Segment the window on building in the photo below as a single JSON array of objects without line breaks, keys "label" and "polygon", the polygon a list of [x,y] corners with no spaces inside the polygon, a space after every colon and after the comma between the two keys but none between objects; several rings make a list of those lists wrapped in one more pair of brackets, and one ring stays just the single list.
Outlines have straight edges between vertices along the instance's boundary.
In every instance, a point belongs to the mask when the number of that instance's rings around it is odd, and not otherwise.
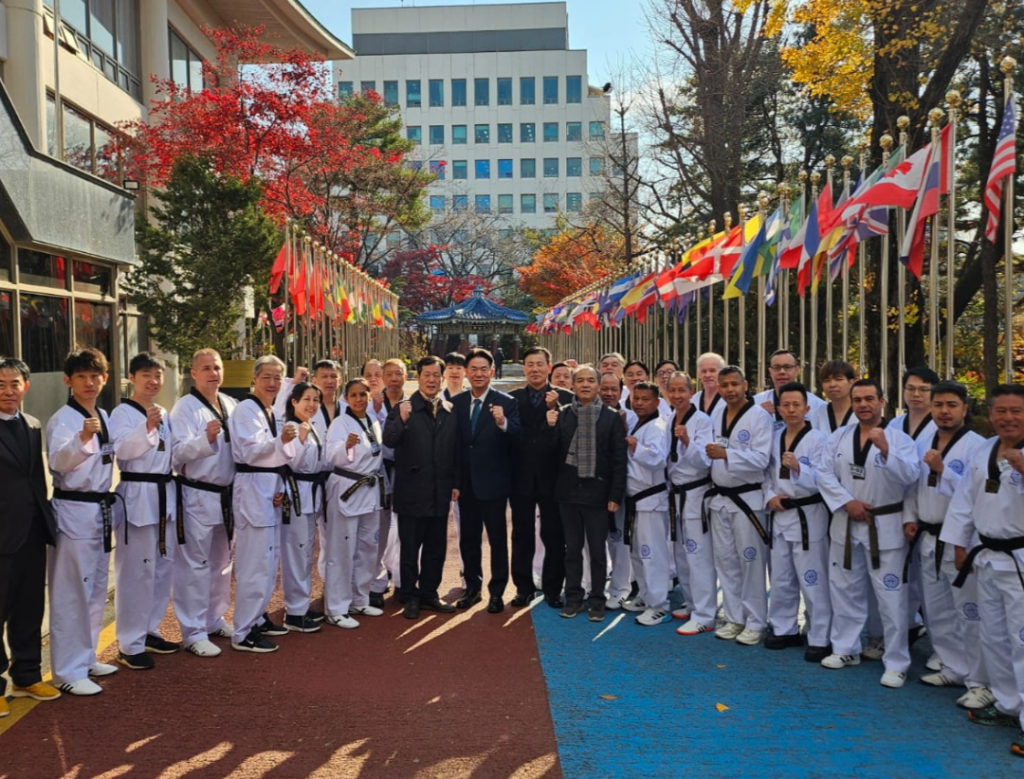
[{"label": "window on building", "polygon": [[491,175],[491,171],[490,160],[475,160],[475,179],[490,179]]},{"label": "window on building", "polygon": [[583,197],[581,193],[573,193],[571,192],[566,194],[566,212],[579,212],[582,208]]},{"label": "window on building", "polygon": [[48,93],[46,106],[47,124],[47,152],[52,156],[62,159],[80,169],[96,175],[120,186],[123,180],[122,162],[115,145],[115,131],[101,124],[91,117],[68,104],[64,104],[61,120],[64,132],[64,150],[56,149],[56,125],[58,120],[54,95]]},{"label": "window on building", "polygon": [[513,125],[510,123],[500,123],[497,128],[498,130],[498,143],[513,143]]},{"label": "window on building", "polygon": [[[34,381],[42,373],[62,373],[64,361],[70,349],[70,321],[69,298],[29,294],[21,292],[21,358],[31,367]],[[31,412],[30,404],[26,404],[27,409]]]},{"label": "window on building", "polygon": [[578,142],[582,141],[582,122],[566,122],[566,140],[570,142]]},{"label": "window on building", "polygon": [[578,104],[582,102],[582,76],[566,76],[566,102],[572,104]]},{"label": "window on building", "polygon": [[466,79],[452,79],[452,106],[467,106],[467,86]]},{"label": "window on building", "polygon": [[543,207],[544,213],[557,213],[559,206],[559,195],[556,193],[545,193],[543,196]]},{"label": "window on building", "polygon": [[511,214],[514,212],[513,195],[509,194],[498,194],[498,214]]},{"label": "window on building", "polygon": [[[340,81],[338,84],[338,93],[339,99],[344,99],[352,95],[354,91],[353,82],[351,81]],[[173,60],[172,65],[173,67]]]},{"label": "window on building", "polygon": [[[169,29],[170,74],[172,79],[180,88],[198,91],[202,89],[204,85],[202,70],[202,59],[197,52],[186,43],[173,29]],[[352,92],[352,82],[343,82],[348,84],[348,95]],[[64,11],[64,2],[61,6],[62,19]],[[339,88],[339,96],[344,97]]]},{"label": "window on building", "polygon": [[497,78],[497,105],[512,105],[512,79],[507,77]]},{"label": "window on building", "polygon": [[566,173],[567,177],[578,177],[582,176],[582,158],[578,157],[568,157],[566,160]]},{"label": "window on building", "polygon": [[589,157],[589,171],[591,176],[600,176],[604,175],[605,169],[604,159],[601,157]]},{"label": "window on building", "polygon": [[406,80],[406,106],[409,108],[421,108],[421,80]]},{"label": "window on building", "polygon": [[453,145],[465,145],[467,142],[467,125],[452,125],[452,141]]},{"label": "window on building", "polygon": [[416,145],[420,145],[422,142],[422,126],[407,126],[407,138]]},{"label": "window on building", "polygon": [[477,106],[488,106],[490,102],[489,91],[489,78],[474,78],[474,104]]},{"label": "window on building", "polygon": [[67,264],[64,258],[37,251],[22,248],[17,251],[19,275],[21,283],[58,289],[67,289]]},{"label": "window on building", "polygon": [[15,354],[14,324],[12,314],[16,309],[12,299],[14,299],[13,292],[4,290],[0,290],[0,349],[4,355],[11,355]]},{"label": "window on building", "polygon": [[498,159],[498,179],[513,179],[513,159]]},{"label": "window on building", "polygon": [[445,180],[446,176],[446,171],[447,165],[445,161],[441,160],[434,160],[430,162],[430,173],[435,176],[439,180]]},{"label": "window on building", "polygon": [[453,211],[458,212],[462,212],[468,210],[468,195],[455,195],[453,198]]},{"label": "window on building", "polygon": [[445,125],[431,125],[429,128],[429,143],[432,145],[443,145],[445,142]]},{"label": "window on building", "polygon": [[543,139],[545,143],[552,142],[558,142],[559,138],[559,122],[543,122]]},{"label": "window on building", "polygon": [[520,105],[535,105],[535,77],[520,77]]},{"label": "window on building", "polygon": [[360,93],[366,94],[371,92],[376,93],[376,82],[371,80],[369,81],[360,81]]},{"label": "window on building", "polygon": [[532,158],[522,158],[520,161],[520,178],[536,178],[536,160]]},{"label": "window on building", "polygon": [[486,144],[490,143],[490,128],[489,124],[476,124],[474,130],[474,135],[475,143],[480,144]]},{"label": "window on building", "polygon": [[72,278],[74,291],[109,297],[112,293],[113,277],[111,269],[105,266],[74,260],[72,264]]},{"label": "window on building", "polygon": [[384,92],[383,97],[386,106],[399,106],[399,92],[398,81],[394,80],[386,80],[383,82]]},{"label": "window on building", "polygon": [[[141,100],[140,57],[139,0],[65,0],[61,4],[61,29],[59,39],[63,46],[90,62],[110,80],[137,100]],[[52,0],[44,0],[44,33],[53,38],[55,25]],[[191,89],[201,88],[201,60],[197,57],[197,76]]]},{"label": "window on building", "polygon": [[589,124],[589,138],[592,140],[599,140],[604,139],[605,136],[604,123],[600,121],[591,121]]},{"label": "window on building", "polygon": [[558,104],[559,81],[558,77],[552,76],[545,76],[543,79],[543,101],[545,105]]},{"label": "window on building", "polygon": [[[10,245],[0,236],[0,281],[9,282],[13,282],[12,253]],[[4,353],[7,354],[13,354],[13,347]],[[0,311],[6,310],[9,315],[10,309],[0,309]],[[4,345],[0,343],[0,348]]]},{"label": "window on building", "polygon": [[536,214],[536,194],[522,194],[520,197],[520,213],[525,214]]},{"label": "window on building", "polygon": [[543,174],[545,178],[557,178],[559,175],[559,158],[544,158],[543,163]]},{"label": "window on building", "polygon": [[486,214],[491,213],[491,195],[482,194],[475,195],[475,209],[477,213]]},{"label": "window on building", "polygon": [[468,179],[468,162],[465,160],[452,160],[452,178],[457,180]]},{"label": "window on building", "polygon": [[429,97],[429,103],[430,107],[444,107],[444,82],[440,79],[432,79],[428,81]]},{"label": "window on building", "polygon": [[446,198],[442,195],[431,195],[429,201],[431,210],[436,213],[444,212],[446,207]]},{"label": "window on building", "polygon": [[535,123],[520,123],[520,143],[535,143]]}]

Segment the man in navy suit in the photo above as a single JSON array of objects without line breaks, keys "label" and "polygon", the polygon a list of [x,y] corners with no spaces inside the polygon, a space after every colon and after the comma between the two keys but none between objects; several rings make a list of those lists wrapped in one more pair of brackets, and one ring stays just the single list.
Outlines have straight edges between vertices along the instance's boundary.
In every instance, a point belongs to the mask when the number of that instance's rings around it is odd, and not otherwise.
[{"label": "man in navy suit", "polygon": [[458,422],[462,473],[459,507],[461,519],[460,549],[466,583],[466,594],[455,604],[460,608],[468,608],[482,600],[482,535],[485,527],[491,549],[491,578],[488,584],[490,597],[487,609],[491,614],[504,611],[503,595],[509,579],[509,557],[506,515],[506,507],[511,490],[512,468],[516,442],[521,431],[518,402],[509,395],[490,388],[494,372],[494,359],[489,351],[477,348],[467,353],[467,374],[471,390],[455,396],[452,401]]}]

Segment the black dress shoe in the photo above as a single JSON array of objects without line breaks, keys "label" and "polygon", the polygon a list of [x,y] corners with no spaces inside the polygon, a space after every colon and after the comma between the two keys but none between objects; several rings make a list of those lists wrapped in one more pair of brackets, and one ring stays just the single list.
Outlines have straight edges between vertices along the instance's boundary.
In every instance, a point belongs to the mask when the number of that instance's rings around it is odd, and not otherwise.
[{"label": "black dress shoe", "polygon": [[798,633],[797,634],[779,635],[770,635],[765,638],[764,644],[767,649],[772,649],[776,650],[783,649],[790,647],[797,647],[802,646],[804,642],[804,637]]},{"label": "black dress shoe", "polygon": [[831,645],[823,647],[808,645],[803,656],[806,662],[819,663],[826,657],[832,653]]},{"label": "black dress shoe", "polygon": [[403,610],[403,614],[405,618],[412,620],[418,619],[420,617],[421,603],[416,599],[410,599],[405,604]]},{"label": "black dress shoe", "polygon": [[504,611],[505,605],[503,599],[497,596],[492,596],[489,600],[487,608],[487,613],[500,613]]},{"label": "black dress shoe", "polygon": [[467,609],[482,601],[482,593],[478,590],[473,591],[467,591],[463,597],[457,601],[456,606],[460,609]]},{"label": "black dress shoe", "polygon": [[510,605],[514,607],[521,607],[529,605],[533,598],[533,594],[518,594],[510,601]]},{"label": "black dress shoe", "polygon": [[370,592],[369,597],[369,605],[379,608],[384,608],[385,604],[385,600],[384,593]]},{"label": "black dress shoe", "polygon": [[545,599],[547,604],[550,608],[557,609],[561,609],[564,605],[563,599],[559,596],[552,597],[548,597]]},{"label": "black dress shoe", "polygon": [[442,613],[451,613],[455,611],[455,607],[442,601],[438,598],[433,598],[429,599],[422,599],[419,604],[419,608],[424,611],[432,611]]}]

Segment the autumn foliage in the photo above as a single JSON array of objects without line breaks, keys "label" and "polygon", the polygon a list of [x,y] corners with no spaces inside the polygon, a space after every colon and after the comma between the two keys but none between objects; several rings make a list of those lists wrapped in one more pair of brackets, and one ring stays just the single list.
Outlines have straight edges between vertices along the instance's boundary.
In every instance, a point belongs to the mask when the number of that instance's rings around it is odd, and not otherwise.
[{"label": "autumn foliage", "polygon": [[597,280],[623,270],[621,238],[597,224],[580,228],[561,223],[558,232],[536,252],[532,264],[517,269],[520,275],[520,287],[543,305],[552,306],[567,295]]},{"label": "autumn foliage", "polygon": [[427,247],[398,251],[391,255],[384,267],[382,277],[388,282],[391,289],[401,296],[403,307],[415,313],[445,308],[470,297],[476,288],[480,287],[486,295],[491,290],[491,280],[475,274],[454,276],[447,272],[442,262],[441,247],[431,245]]}]

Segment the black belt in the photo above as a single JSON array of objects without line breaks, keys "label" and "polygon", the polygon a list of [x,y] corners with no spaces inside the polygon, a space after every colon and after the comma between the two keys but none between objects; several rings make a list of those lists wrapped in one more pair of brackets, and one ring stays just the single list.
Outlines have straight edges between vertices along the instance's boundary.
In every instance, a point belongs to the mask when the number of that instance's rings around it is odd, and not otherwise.
[{"label": "black belt", "polygon": [[[868,511],[869,550],[872,568],[877,570],[880,566],[880,554],[878,544],[878,533],[875,518],[879,516],[901,512],[904,506],[903,501],[873,508]],[[852,567],[852,520],[847,515],[847,527],[845,539],[844,559],[843,568],[849,571]]]},{"label": "black belt", "polygon": [[[803,509],[809,506],[824,503],[824,499],[820,493],[799,498],[780,496],[782,505],[785,510],[796,509],[800,523],[802,539],[802,551],[809,551],[809,530],[807,516]],[[773,534],[774,512],[770,512],[768,516],[769,547],[773,546]]]},{"label": "black belt", "polygon": [[[710,475],[700,479],[679,485],[673,484],[669,487],[669,512],[671,527],[671,539],[674,543],[677,539],[677,517],[679,521],[684,520],[684,515],[687,492],[712,483]],[[704,533],[708,532],[705,526]]]},{"label": "black belt", "polygon": [[[157,473],[129,472],[125,471],[120,474],[120,482],[152,483],[158,485],[159,536],[159,550],[162,557],[166,557],[167,490],[167,484],[175,479],[171,473]],[[128,543],[128,523],[127,518],[128,508],[125,502],[126,519],[125,524],[125,543]]]},{"label": "black belt", "polygon": [[970,550],[953,584],[956,588],[962,587],[971,571],[974,560],[983,549],[989,549],[996,552],[1009,554],[1013,560],[1023,589],[1024,587],[1024,576],[1013,552],[1024,548],[1024,535],[1005,539],[999,539],[979,534],[981,543]]},{"label": "black belt", "polygon": [[936,536],[936,555],[935,568],[936,580],[941,576],[941,565],[944,554],[945,547],[945,543],[937,538],[943,526],[942,523],[930,523],[920,520],[916,521],[918,532],[911,538],[904,565],[903,576],[903,583],[909,582],[909,570],[912,558],[913,552],[923,532]]},{"label": "black belt", "polygon": [[645,489],[633,496],[627,495],[625,498],[625,518],[623,536],[623,543],[631,546],[633,530],[635,526],[638,502],[646,498],[667,491],[667,485],[663,483]]},{"label": "black belt", "polygon": [[315,509],[315,496],[318,489],[321,491],[321,504],[322,508],[326,514],[327,499],[326,494],[326,485],[331,472],[321,471],[311,473],[301,473],[293,471],[291,475],[296,482],[303,482],[312,483],[313,487],[312,491],[314,504],[310,509]]},{"label": "black belt", "polygon": [[114,493],[70,490],[55,488],[53,492],[53,498],[58,499],[100,505],[102,514],[103,544],[104,552],[108,553],[112,551],[112,508],[114,501],[120,497]]},{"label": "black belt", "polygon": [[211,483],[190,479],[180,474],[176,479],[177,487],[177,511],[178,519],[177,526],[178,544],[185,544],[184,525],[183,520],[184,516],[182,490],[183,486],[207,492],[219,494],[222,513],[222,518],[228,540],[232,541],[234,528],[234,521],[232,501],[234,484],[216,485]]},{"label": "black belt", "polygon": [[364,486],[378,486],[381,508],[389,508],[386,491],[386,480],[384,474],[363,474],[341,468],[333,468],[333,474],[354,481],[340,497],[342,501],[346,501],[360,488]]},{"label": "black belt", "polygon": [[[275,474],[282,478],[286,486],[285,499],[282,504],[282,523],[290,525],[292,506],[296,515],[301,515],[302,511],[301,503],[297,485],[292,469],[286,465],[273,467],[265,466],[256,466],[243,463],[235,463],[236,473],[259,474]],[[291,495],[291,503],[288,499],[289,491]]]},{"label": "black belt", "polygon": [[708,523],[707,506],[707,499],[720,495],[727,497],[734,503],[753,525],[756,531],[766,546],[770,543],[768,534],[754,512],[746,501],[741,496],[745,493],[761,490],[763,486],[759,483],[751,483],[736,487],[714,486],[705,492],[702,508],[702,525],[704,532],[707,532]]}]

